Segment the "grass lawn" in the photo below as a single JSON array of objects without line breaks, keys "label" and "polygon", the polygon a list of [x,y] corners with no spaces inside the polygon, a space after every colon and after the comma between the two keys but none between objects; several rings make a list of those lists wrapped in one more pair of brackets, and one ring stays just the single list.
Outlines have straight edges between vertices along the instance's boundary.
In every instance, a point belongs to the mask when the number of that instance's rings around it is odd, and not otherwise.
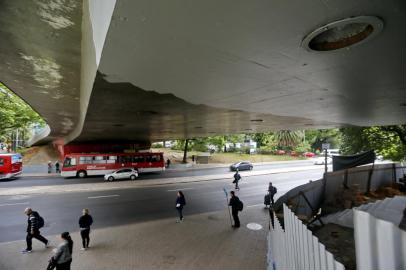
[{"label": "grass lawn", "polygon": [[[282,161],[299,160],[303,160],[307,158],[302,157],[296,157],[285,155],[274,155],[256,154],[248,155],[250,154],[228,153],[213,153],[210,158],[210,163],[222,163],[229,164],[234,163],[240,161],[263,162]],[[160,148],[158,149],[156,148],[152,150],[155,152],[164,152],[165,158],[169,158],[173,162],[178,163],[182,162],[183,152],[178,150],[173,150],[165,148]],[[192,155],[199,155],[201,152],[191,151],[188,154],[188,162],[191,162]]]},{"label": "grass lawn", "polygon": [[236,162],[240,161],[261,162],[283,161],[298,160],[303,160],[307,158],[302,157],[296,157],[284,155],[274,155],[254,154],[250,155],[250,154],[228,153],[214,153],[211,157],[210,162],[213,163],[227,163],[227,164]]}]

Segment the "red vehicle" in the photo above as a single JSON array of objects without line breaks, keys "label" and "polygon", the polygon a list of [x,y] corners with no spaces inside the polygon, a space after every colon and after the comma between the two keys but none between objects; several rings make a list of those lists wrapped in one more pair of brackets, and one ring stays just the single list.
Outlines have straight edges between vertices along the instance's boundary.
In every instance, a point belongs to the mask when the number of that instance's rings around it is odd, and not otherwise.
[{"label": "red vehicle", "polygon": [[0,154],[0,179],[3,179],[12,178],[22,173],[22,156],[19,154]]},{"label": "red vehicle", "polygon": [[316,156],[316,154],[311,152],[306,152],[302,155],[306,157],[312,158]]},{"label": "red vehicle", "polygon": [[135,168],[139,173],[163,171],[165,170],[165,164],[163,156],[163,153],[140,153],[110,153],[88,154],[66,154],[61,172],[61,176],[66,177],[78,177],[83,178],[87,176],[104,175],[121,168]]},{"label": "red vehicle", "polygon": [[286,152],[283,150],[276,150],[275,154],[278,155],[284,155]]}]

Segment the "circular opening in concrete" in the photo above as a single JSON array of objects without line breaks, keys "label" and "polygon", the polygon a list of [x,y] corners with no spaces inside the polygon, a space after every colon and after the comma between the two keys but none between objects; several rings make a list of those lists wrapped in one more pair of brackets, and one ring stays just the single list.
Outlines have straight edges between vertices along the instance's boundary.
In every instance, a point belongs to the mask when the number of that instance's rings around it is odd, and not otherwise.
[{"label": "circular opening in concrete", "polygon": [[377,35],[383,28],[383,23],[381,19],[371,16],[361,16],[357,17],[349,18],[330,23],[315,30],[305,37],[302,43],[302,47],[306,48],[307,50],[320,52],[331,51],[347,48],[366,41]]},{"label": "circular opening in concrete", "polygon": [[260,230],[262,229],[262,225],[261,225],[257,223],[249,223],[245,226],[249,229],[252,230]]}]

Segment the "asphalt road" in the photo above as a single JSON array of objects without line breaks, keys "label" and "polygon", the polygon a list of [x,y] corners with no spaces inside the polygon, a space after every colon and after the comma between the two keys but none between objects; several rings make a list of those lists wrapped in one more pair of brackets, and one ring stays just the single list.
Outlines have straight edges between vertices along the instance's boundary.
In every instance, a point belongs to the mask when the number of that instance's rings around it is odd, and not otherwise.
[{"label": "asphalt road", "polygon": [[[0,188],[22,187],[31,186],[60,185],[66,184],[93,183],[101,182],[104,180],[99,177],[91,177],[83,179],[74,178],[48,177],[21,177],[16,180],[0,180]],[[170,169],[165,171],[166,172],[154,173],[140,174],[139,179],[157,179],[162,178],[183,177],[192,176],[213,175],[230,173],[230,179],[234,173],[230,171],[228,167],[221,167],[219,168],[206,168],[180,169],[174,170]],[[280,163],[261,165],[255,165],[253,170],[257,171],[281,168],[291,168],[299,166],[317,166],[321,168],[324,167],[319,165],[313,165],[313,160],[302,160],[298,161],[293,161]],[[37,165],[32,166],[28,166],[24,170],[25,173],[39,173],[37,172],[46,173],[46,168],[45,172],[41,170],[43,166]]]},{"label": "asphalt road", "polygon": [[[122,190],[110,190],[95,192],[81,192],[39,195],[0,196],[0,242],[4,242],[25,239],[26,217],[23,213],[24,208],[29,206],[39,211],[45,220],[45,227],[41,230],[44,235],[58,234],[64,231],[78,231],[77,222],[83,208],[89,208],[95,220],[93,228],[100,228],[172,217],[175,221],[177,213],[174,207],[177,190],[183,190],[186,196],[187,204],[184,211],[186,220],[188,215],[221,210],[226,208],[225,196],[223,190],[224,186],[228,191],[233,189],[230,179],[212,181],[177,184],[140,188],[134,188]],[[269,181],[273,182],[278,189],[277,197],[294,187],[322,177],[323,171],[321,166],[319,170],[313,170],[247,177],[244,178],[240,185],[241,189],[237,194],[244,203],[246,209],[252,207],[262,207],[263,200]],[[66,180],[43,178],[34,181],[63,181],[66,185]],[[88,181],[102,181],[102,178],[93,178]],[[77,181],[72,178],[67,181]],[[23,182],[26,180],[19,180],[17,182]],[[242,222],[246,222],[242,217]]]}]

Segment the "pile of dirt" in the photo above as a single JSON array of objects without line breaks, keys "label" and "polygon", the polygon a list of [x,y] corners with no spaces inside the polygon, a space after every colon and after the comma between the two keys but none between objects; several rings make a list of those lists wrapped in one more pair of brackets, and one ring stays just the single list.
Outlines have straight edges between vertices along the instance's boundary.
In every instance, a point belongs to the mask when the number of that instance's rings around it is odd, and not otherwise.
[{"label": "pile of dirt", "polygon": [[59,155],[55,148],[50,145],[46,145],[42,146],[34,146],[26,149],[22,152],[23,158],[23,164],[26,165],[37,165],[46,164],[50,161],[54,163],[55,161],[59,160]]},{"label": "pile of dirt", "polygon": [[328,201],[322,206],[324,215],[340,211],[344,209],[350,209],[354,207],[384,199],[389,197],[391,198],[395,196],[406,196],[406,193],[399,184],[395,183],[389,186],[380,187],[380,188],[367,194],[359,191],[359,185],[352,185],[347,189],[343,189],[336,193],[334,197]]}]

